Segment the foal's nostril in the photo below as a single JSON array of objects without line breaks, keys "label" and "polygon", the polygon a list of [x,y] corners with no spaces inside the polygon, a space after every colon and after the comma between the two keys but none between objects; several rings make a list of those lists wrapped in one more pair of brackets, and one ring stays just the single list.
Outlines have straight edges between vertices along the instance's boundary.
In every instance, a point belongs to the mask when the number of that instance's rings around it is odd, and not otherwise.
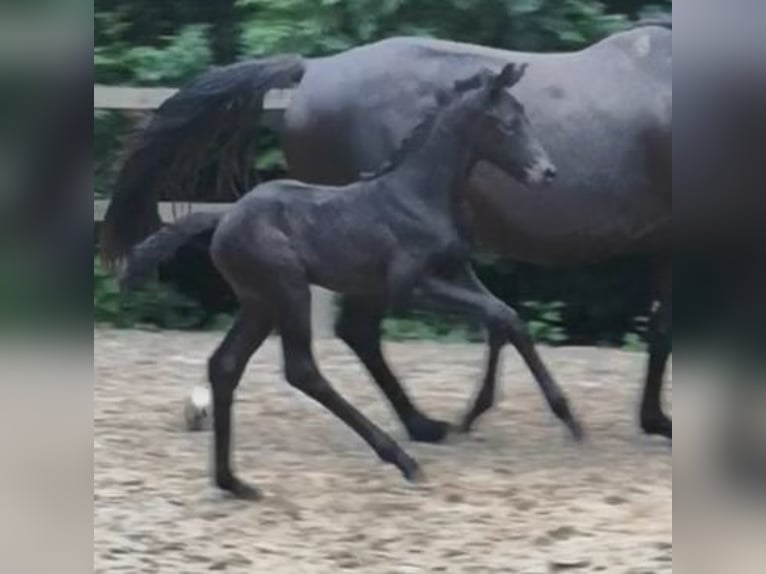
[{"label": "foal's nostril", "polygon": [[547,182],[551,182],[555,179],[557,175],[557,171],[555,167],[551,166],[547,166],[549,167],[546,167],[543,173],[544,180]]}]

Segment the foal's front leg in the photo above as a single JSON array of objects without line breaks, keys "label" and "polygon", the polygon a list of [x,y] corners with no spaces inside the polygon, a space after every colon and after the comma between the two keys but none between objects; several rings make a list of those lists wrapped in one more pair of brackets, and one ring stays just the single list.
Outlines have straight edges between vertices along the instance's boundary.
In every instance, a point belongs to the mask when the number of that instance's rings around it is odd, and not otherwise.
[{"label": "foal's front leg", "polygon": [[552,411],[565,424],[576,439],[582,438],[582,427],[571,411],[564,393],[555,381],[542,361],[526,328],[516,312],[488,292],[475,276],[470,268],[466,267],[456,278],[447,279],[435,276],[426,277],[416,290],[412,303],[425,309],[455,314],[481,321],[486,324],[490,334],[490,353],[487,375],[473,407],[468,413],[463,426],[469,428],[482,412],[488,409],[493,400],[499,351],[503,344],[509,341],[515,346],[532,372]]},{"label": "foal's front leg", "polygon": [[343,340],[356,354],[387,398],[405,427],[411,439],[415,441],[434,443],[441,442],[448,436],[451,427],[448,423],[430,418],[423,414],[412,401],[386,362],[381,345],[381,325],[386,309],[385,300],[367,296],[345,296],[342,301],[340,313],[335,327],[337,336]]}]

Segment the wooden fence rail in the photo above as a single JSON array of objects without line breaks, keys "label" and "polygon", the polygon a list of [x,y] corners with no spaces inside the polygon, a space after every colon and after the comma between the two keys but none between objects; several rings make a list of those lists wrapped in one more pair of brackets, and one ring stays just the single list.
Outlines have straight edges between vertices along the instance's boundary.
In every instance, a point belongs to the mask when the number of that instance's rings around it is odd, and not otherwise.
[{"label": "wooden fence rail", "polygon": [[[153,88],[94,85],[94,109],[120,111],[151,111],[161,106],[164,101],[176,93],[177,89],[158,87]],[[331,336],[335,310],[334,297],[331,292],[320,288],[312,288],[312,319],[314,333],[321,338]],[[175,203],[159,202],[159,213],[163,222],[169,223],[191,212],[202,211],[213,212],[227,209],[231,204],[225,203]],[[275,127],[279,125],[284,111],[290,103],[291,89],[269,91],[264,98],[263,114],[262,119],[264,125]],[[94,200],[94,222],[102,222],[108,206],[108,200]]]},{"label": "wooden fence rail", "polygon": [[[171,223],[179,218],[194,212],[217,212],[226,210],[233,204],[229,203],[182,202],[159,202],[158,209],[161,220],[165,223]],[[110,201],[96,199],[94,202],[94,222],[103,222]]]},{"label": "wooden fence rail", "polygon": [[[155,110],[167,99],[177,92],[175,88],[155,87],[139,87],[109,86],[96,84],[94,88],[94,109],[117,110]],[[263,109],[266,114],[271,113],[281,115],[289,104],[292,90],[288,89],[272,90],[265,95]]]}]

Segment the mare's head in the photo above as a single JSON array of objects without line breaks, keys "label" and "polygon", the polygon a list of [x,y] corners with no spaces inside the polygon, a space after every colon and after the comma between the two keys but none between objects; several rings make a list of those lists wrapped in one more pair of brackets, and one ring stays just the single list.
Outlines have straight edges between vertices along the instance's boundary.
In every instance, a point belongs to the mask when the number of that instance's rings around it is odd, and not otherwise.
[{"label": "mare's head", "polygon": [[455,86],[456,94],[449,106],[453,110],[458,121],[456,126],[469,141],[478,158],[487,160],[519,181],[528,184],[538,185],[550,183],[556,177],[556,169],[547,153],[535,135],[522,105],[509,91],[525,74],[526,64],[519,65],[512,63],[506,65],[498,74],[485,70],[466,80],[459,81]]}]

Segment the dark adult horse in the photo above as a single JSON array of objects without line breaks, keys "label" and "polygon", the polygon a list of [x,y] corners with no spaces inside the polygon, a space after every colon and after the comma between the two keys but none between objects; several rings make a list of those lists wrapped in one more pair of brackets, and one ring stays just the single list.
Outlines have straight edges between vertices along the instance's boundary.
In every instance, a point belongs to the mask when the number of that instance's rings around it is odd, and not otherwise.
[{"label": "dark adult horse", "polygon": [[[621,255],[643,253],[656,258],[658,304],[654,306],[650,332],[649,366],[639,418],[644,432],[672,437],[672,424],[661,408],[662,380],[671,349],[671,126],[672,54],[670,24],[644,26],[612,36],[584,50],[572,53],[530,54],[422,38],[395,38],[363,46],[333,56],[313,59],[290,56],[251,61],[213,70],[196,79],[162,106],[124,164],[105,222],[102,247],[106,260],[118,258],[157,227],[156,201],[172,185],[188,197],[200,188],[200,173],[217,162],[221,194],[246,189],[248,148],[252,145],[264,96],[267,90],[297,85],[284,119],[283,144],[292,176],[308,182],[343,185],[376,168],[398,148],[401,140],[434,102],[435,94],[482,67],[497,70],[510,61],[529,62],[529,72],[517,87],[517,95],[561,175],[546,193],[530,190],[489,164],[478,164],[465,191],[466,206],[479,241],[493,251],[512,259],[544,265],[567,265],[602,260]],[[428,420],[417,411],[382,358],[380,331],[383,310],[345,299],[338,324],[338,333],[363,361],[414,437],[419,434],[407,422]],[[485,411],[493,402],[497,362],[490,360],[478,401]]]}]

